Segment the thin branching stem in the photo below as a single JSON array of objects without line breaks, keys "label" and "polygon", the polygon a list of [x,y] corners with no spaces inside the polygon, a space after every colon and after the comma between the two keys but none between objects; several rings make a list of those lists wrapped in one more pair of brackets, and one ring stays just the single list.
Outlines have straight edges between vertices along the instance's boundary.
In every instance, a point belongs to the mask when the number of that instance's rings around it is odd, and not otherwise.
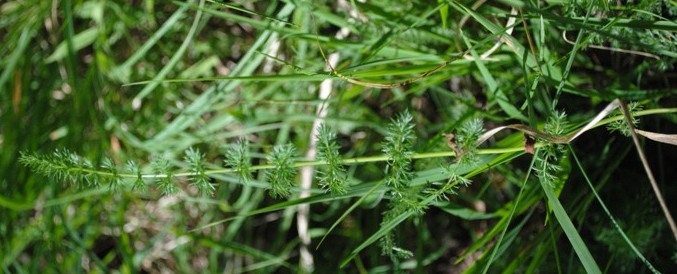
[{"label": "thin branching stem", "polygon": [[[156,173],[150,174],[145,174],[137,172],[129,173],[124,173],[119,171],[115,173],[105,170],[100,170],[87,167],[78,166],[76,167],[61,168],[68,173],[76,173],[89,174],[100,177],[115,176],[124,179],[157,179],[166,178],[167,174]],[[341,159],[340,163],[344,165],[349,165],[374,162],[383,162],[388,161],[388,156],[384,155],[372,156]],[[440,158],[457,156],[454,151],[440,151],[438,152],[414,153],[410,155],[410,159]],[[476,154],[499,154],[512,153],[524,151],[524,147],[517,147],[477,149]],[[662,108],[658,109],[652,109],[635,112],[633,116],[641,116],[670,113],[677,113],[677,108]],[[329,164],[325,161],[315,160],[313,161],[297,161],[291,164],[291,167],[297,168],[309,166],[320,166]],[[223,168],[206,170],[202,174],[209,175],[236,173],[241,171],[237,168]],[[592,127],[593,128],[606,125],[612,122],[625,119],[622,115],[603,119]],[[197,176],[201,174],[191,171],[185,172],[178,172],[170,174],[173,177],[188,177]],[[262,165],[252,166],[247,171],[268,170],[277,167],[271,164]],[[538,142],[535,147],[540,148],[548,143]],[[54,165],[59,163],[52,162],[46,163],[47,160],[41,159],[46,164]],[[23,159],[27,157],[32,157],[28,154],[24,154]]]}]

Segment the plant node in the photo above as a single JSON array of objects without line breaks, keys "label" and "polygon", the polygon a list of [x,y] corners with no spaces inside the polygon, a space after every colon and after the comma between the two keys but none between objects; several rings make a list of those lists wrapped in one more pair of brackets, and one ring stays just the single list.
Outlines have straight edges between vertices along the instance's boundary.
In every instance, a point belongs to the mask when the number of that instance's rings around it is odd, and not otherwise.
[{"label": "plant node", "polygon": [[293,185],[293,181],[297,171],[293,166],[296,150],[292,144],[276,145],[272,153],[269,157],[269,161],[275,167],[268,171],[266,175],[270,185],[270,195],[274,198],[282,197],[286,198],[290,196]]},{"label": "plant node", "polygon": [[343,194],[347,192],[347,179],[339,151],[339,146],[335,139],[336,139],[336,134],[331,131],[330,128],[323,124],[318,130],[318,144],[317,146],[318,150],[317,159],[327,163],[326,167],[318,171],[320,185],[335,194]]}]

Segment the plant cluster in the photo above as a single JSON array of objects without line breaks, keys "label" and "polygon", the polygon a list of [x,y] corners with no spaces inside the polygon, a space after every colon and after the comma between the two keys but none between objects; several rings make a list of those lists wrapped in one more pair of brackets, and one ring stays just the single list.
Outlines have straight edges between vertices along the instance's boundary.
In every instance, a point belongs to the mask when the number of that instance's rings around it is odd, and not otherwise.
[{"label": "plant cluster", "polygon": [[323,124],[319,129],[317,135],[318,143],[317,150],[318,148],[317,159],[327,164],[325,165],[327,166],[319,171],[319,185],[338,195],[346,193],[348,189],[347,178],[342,158],[339,152],[339,145],[336,140],[336,134],[327,126]]},{"label": "plant cluster", "polygon": [[[673,55],[677,50],[677,40],[674,32],[651,28],[628,28],[620,26],[611,20],[607,25],[589,35],[587,45],[614,50],[634,50],[641,55],[650,52],[659,52],[663,54]],[[670,0],[642,0],[638,1],[629,1],[620,7],[612,5],[605,1],[585,1],[581,2],[571,1],[567,6],[567,13],[572,16],[583,17],[587,14],[603,19],[621,18],[631,20],[650,22],[658,18],[674,21],[677,16],[677,7]],[[674,58],[659,58],[652,54],[652,58],[656,58],[658,62],[652,67],[663,72],[670,69],[674,66]]]},{"label": "plant cluster", "polygon": [[[654,273],[675,268],[673,231],[677,239],[677,230],[661,197],[677,195],[666,183],[673,181],[674,149],[662,145],[676,143],[671,127],[677,122],[674,90],[675,8],[670,1],[509,1],[384,1],[186,1],[182,2],[67,0],[58,2],[29,0],[1,2],[0,6],[0,77],[0,114],[0,270],[9,273],[65,272],[80,269],[87,272],[204,272],[321,273],[460,272],[550,273],[573,272]],[[617,195],[623,193],[642,193],[641,197]],[[635,101],[627,112],[624,101]],[[655,198],[657,203],[634,203]]]}]

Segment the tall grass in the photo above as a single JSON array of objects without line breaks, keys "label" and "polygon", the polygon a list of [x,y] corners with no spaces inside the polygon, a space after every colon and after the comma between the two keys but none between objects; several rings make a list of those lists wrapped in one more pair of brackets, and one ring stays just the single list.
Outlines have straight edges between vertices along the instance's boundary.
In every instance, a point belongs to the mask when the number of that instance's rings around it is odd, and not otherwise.
[{"label": "tall grass", "polygon": [[[634,127],[654,133],[674,133],[676,121],[674,74],[677,8],[669,1],[641,1],[620,5],[596,1],[561,3],[534,1],[469,2],[465,1],[312,1],[230,2],[204,1],[123,3],[67,0],[58,3],[45,1],[14,1],[0,4],[0,67],[0,212],[0,255],[3,272],[301,272],[448,272],[452,273],[575,272],[668,272],[675,267],[676,242],[629,137]],[[656,178],[658,192],[666,197],[674,196],[674,146],[646,140],[640,145]],[[314,166],[311,189],[300,186],[299,168]],[[607,112],[625,101],[635,102],[630,126],[623,112]],[[333,79],[329,96],[319,95],[320,82]],[[340,57],[336,65],[328,66],[330,53]],[[311,149],[319,151],[314,159],[302,157]],[[667,209],[675,210],[674,202],[667,198]],[[324,124],[314,133],[318,119]]]}]

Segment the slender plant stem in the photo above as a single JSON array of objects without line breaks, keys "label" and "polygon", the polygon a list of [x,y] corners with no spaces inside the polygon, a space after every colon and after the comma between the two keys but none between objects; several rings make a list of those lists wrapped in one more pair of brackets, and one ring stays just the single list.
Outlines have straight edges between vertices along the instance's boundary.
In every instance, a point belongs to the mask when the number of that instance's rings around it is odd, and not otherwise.
[{"label": "slender plant stem", "polygon": [[[139,174],[133,173],[121,173],[113,174],[112,172],[76,167],[69,169],[75,172],[81,172],[104,176],[117,176],[121,178],[131,178],[135,179],[139,178]],[[374,162],[384,162],[388,160],[387,155],[381,155],[377,156],[372,156],[342,159],[341,163],[345,165],[349,165]],[[438,152],[416,153],[411,156],[411,159],[439,158],[446,157],[456,157],[455,151],[442,151]],[[477,154],[499,154],[519,152],[524,150],[524,147],[520,147],[497,148],[477,149]],[[677,113],[677,108],[661,108],[635,112],[635,116],[643,116],[656,114]],[[298,161],[292,164],[292,167],[298,168],[302,167],[327,165],[326,161],[313,160],[315,161]],[[234,168],[222,168],[203,171],[205,175],[211,175],[228,173],[232,173],[238,170]],[[608,124],[612,122],[624,119],[623,115],[604,119],[592,126],[591,129]],[[157,179],[166,178],[167,174],[141,174],[140,178],[147,179]],[[250,167],[250,171],[265,170],[275,168],[274,165],[267,164]],[[179,172],[172,174],[172,177],[187,177],[199,175],[194,172]],[[535,148],[542,147],[546,143],[536,143]],[[677,240],[677,226],[674,227],[675,237]]]}]

